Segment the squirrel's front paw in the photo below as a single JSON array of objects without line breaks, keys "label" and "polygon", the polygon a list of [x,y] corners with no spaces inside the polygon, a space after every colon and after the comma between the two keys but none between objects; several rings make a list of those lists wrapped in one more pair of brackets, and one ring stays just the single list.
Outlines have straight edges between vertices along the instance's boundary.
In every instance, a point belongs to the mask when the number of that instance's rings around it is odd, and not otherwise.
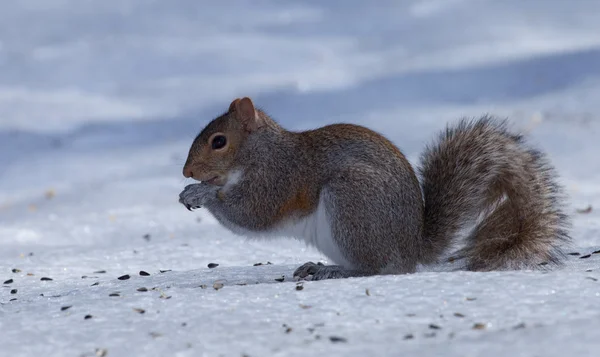
[{"label": "squirrel's front paw", "polygon": [[185,187],[183,191],[179,194],[179,202],[185,206],[189,210],[190,210],[202,207],[204,205],[209,194],[214,194],[214,188],[206,184],[200,183],[198,184],[191,184]]}]

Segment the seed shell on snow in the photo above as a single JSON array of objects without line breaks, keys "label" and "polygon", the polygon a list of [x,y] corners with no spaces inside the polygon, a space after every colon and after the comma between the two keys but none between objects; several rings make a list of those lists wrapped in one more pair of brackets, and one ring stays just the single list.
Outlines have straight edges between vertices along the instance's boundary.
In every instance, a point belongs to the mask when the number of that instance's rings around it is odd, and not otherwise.
[{"label": "seed shell on snow", "polygon": [[69,305],[67,306],[63,306],[61,307],[61,311],[63,311],[67,310],[73,306]]},{"label": "seed shell on snow", "polygon": [[149,290],[145,287],[141,287],[136,290],[139,292],[146,292]]},{"label": "seed shell on snow", "polygon": [[39,280],[44,281],[51,281],[54,279],[47,277],[43,277]]},{"label": "seed shell on snow", "polygon": [[206,266],[211,269],[215,268],[219,266],[219,264],[215,263],[210,263]]},{"label": "seed shell on snow", "polygon": [[213,284],[213,288],[216,290],[220,290],[219,289],[223,288],[224,284],[220,282],[216,282]]},{"label": "seed shell on snow", "polygon": [[12,271],[12,273],[17,273],[21,272],[21,270],[16,268],[13,268]]},{"label": "seed shell on snow", "polygon": [[130,277],[130,275],[126,274],[127,275],[123,275],[119,277],[118,276],[118,280],[128,280]]},{"label": "seed shell on snow", "polygon": [[10,294],[17,294],[18,290],[16,289],[12,289],[10,292]]},{"label": "seed shell on snow", "polygon": [[139,274],[141,276],[150,276],[150,274],[145,271],[140,271]]},{"label": "seed shell on snow", "polygon": [[9,279],[5,281],[4,280],[3,284],[10,284],[14,282],[14,281],[13,279]]},{"label": "seed shell on snow", "polygon": [[475,323],[472,328],[472,329],[477,330],[482,330],[486,328],[486,325],[482,323]]}]

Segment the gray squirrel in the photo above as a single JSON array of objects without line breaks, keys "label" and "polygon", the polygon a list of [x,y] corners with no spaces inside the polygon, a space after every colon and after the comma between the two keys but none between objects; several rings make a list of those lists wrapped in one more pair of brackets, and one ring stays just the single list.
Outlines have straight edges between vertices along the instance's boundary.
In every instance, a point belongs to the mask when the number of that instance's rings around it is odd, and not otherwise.
[{"label": "gray squirrel", "polygon": [[543,154],[526,146],[523,136],[508,132],[505,121],[487,116],[472,120],[462,119],[457,125],[447,128],[422,155],[419,171],[421,182],[402,152],[384,136],[362,126],[347,124],[335,124],[301,132],[291,132],[282,127],[246,97],[232,101],[228,111],[210,122],[193,141],[183,171],[184,176],[201,182],[189,185],[181,192],[179,201],[189,209],[204,207],[223,225],[234,233],[249,237],[294,237],[315,247],[337,265],[306,263],[293,272],[295,277],[315,280],[384,274],[414,273],[418,265],[433,264],[456,245],[459,236],[470,226],[461,248],[454,254],[464,261],[464,269],[476,271],[532,269],[545,265],[559,265],[564,257],[562,247],[570,242],[568,217],[563,213],[563,194],[555,173]]}]

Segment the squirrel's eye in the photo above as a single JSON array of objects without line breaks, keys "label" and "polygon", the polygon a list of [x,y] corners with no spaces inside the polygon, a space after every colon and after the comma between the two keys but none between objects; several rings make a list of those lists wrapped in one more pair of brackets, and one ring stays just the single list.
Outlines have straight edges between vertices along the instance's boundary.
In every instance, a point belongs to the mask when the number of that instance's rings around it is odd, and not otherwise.
[{"label": "squirrel's eye", "polygon": [[227,141],[225,136],[221,135],[218,135],[214,137],[212,141],[212,148],[213,150],[217,150],[222,148],[226,145]]}]

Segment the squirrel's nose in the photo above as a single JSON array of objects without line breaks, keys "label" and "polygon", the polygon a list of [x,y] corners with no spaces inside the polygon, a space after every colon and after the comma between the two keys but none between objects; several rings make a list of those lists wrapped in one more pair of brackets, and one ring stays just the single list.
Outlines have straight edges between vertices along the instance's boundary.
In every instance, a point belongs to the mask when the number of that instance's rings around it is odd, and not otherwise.
[{"label": "squirrel's nose", "polygon": [[183,170],[183,176],[187,178],[193,177],[193,173],[191,169],[192,168],[184,167]]}]

